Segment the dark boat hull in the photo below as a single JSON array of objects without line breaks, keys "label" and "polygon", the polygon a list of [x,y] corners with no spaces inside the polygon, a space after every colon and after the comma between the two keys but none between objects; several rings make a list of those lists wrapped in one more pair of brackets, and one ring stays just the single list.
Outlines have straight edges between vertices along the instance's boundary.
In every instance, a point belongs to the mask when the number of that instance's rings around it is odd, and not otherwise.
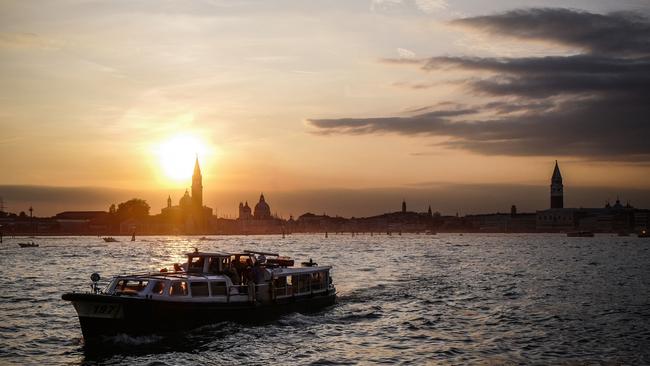
[{"label": "dark boat hull", "polygon": [[261,322],[270,320],[284,313],[295,312],[312,312],[335,303],[335,290],[326,293],[280,299],[266,304],[254,303],[183,302],[179,301],[163,301],[152,299],[84,293],[67,293],[62,296],[63,300],[71,301],[77,311],[84,340],[90,342],[99,340],[105,336],[120,334],[138,335],[171,333],[196,328],[203,325],[225,321],[248,322]]}]

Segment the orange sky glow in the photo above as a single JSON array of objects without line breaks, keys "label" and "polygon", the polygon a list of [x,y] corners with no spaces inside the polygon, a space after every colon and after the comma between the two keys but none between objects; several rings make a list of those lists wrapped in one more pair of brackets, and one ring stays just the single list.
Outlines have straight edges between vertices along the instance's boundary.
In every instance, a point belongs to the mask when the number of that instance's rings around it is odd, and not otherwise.
[{"label": "orange sky glow", "polygon": [[[430,71],[411,65],[433,56],[517,57],[564,56],[579,52],[575,46],[550,41],[526,42],[455,24],[453,20],[511,10],[516,6],[507,0],[481,5],[448,1],[351,1],[332,6],[308,2],[299,5],[219,1],[212,2],[116,3],[67,1],[39,3],[7,0],[0,5],[0,125],[0,194],[12,211],[21,208],[29,198],[13,196],[3,186],[88,187],[130,192],[108,198],[122,199],[141,190],[157,213],[168,193],[177,198],[190,184],[194,158],[200,156],[205,192],[222,214],[234,214],[239,200],[255,200],[258,193],[277,192],[276,209],[285,216],[324,209],[318,199],[300,201],[289,193],[336,190],[387,191],[383,204],[371,204],[375,211],[393,209],[401,188],[406,196],[451,210],[461,206],[470,210],[471,204],[440,202],[441,197],[428,196],[417,190],[458,185],[547,186],[555,159],[559,159],[566,184],[595,192],[584,204],[599,204],[617,194],[636,201],[650,203],[650,166],[646,159],[626,159],[570,153],[551,143],[543,152],[488,152],[460,144],[458,134],[385,130],[382,119],[371,130],[349,132],[356,120],[343,127],[331,127],[342,119],[394,118],[418,116],[418,111],[486,104],[493,100],[468,88],[467,78],[490,77],[494,72],[452,68]],[[603,2],[575,1],[569,5],[597,13],[625,10],[649,12],[650,6],[624,1],[615,8]],[[73,201],[41,204],[47,214],[59,209],[103,209],[100,201]],[[369,212],[340,201],[329,208],[342,216]],[[475,211],[497,210],[496,203],[474,197]],[[528,202],[522,195],[521,206],[540,210],[547,197]],[[479,110],[471,118],[495,118]],[[517,7],[533,7],[543,3],[531,1]]]}]

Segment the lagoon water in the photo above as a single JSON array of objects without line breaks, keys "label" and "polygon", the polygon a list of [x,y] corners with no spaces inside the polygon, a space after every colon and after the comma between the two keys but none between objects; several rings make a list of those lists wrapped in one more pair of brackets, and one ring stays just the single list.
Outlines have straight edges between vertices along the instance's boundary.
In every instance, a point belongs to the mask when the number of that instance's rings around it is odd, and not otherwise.
[{"label": "lagoon water", "polygon": [[[328,238],[318,235],[212,237],[210,241],[192,237],[143,237],[132,243],[124,236],[119,243],[105,243],[97,237],[66,237],[36,238],[40,248],[19,248],[17,242],[26,240],[6,238],[0,249],[0,364],[81,364],[176,365],[233,364],[470,364],[491,365],[514,364],[650,364],[650,239],[598,235],[594,238],[570,238],[560,235],[489,235],[467,234],[351,236],[330,234]],[[194,249],[232,251],[246,249],[272,250],[294,257],[299,262],[313,258],[318,264],[333,264],[333,276],[338,292],[338,304],[314,314],[289,314],[264,324],[244,325],[226,322],[171,336],[113,337],[99,349],[85,349],[74,307],[60,299],[63,292],[89,290],[89,274],[101,272],[104,281],[114,274],[157,269],[182,261],[183,253]]]}]

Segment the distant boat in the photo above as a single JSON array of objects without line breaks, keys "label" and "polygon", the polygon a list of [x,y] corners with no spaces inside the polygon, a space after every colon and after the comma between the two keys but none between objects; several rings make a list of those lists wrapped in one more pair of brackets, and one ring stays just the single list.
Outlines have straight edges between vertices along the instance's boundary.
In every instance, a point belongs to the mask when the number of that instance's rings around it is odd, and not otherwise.
[{"label": "distant boat", "polygon": [[641,238],[646,238],[650,237],[650,233],[648,233],[648,231],[644,229],[645,230],[640,230],[642,231],[638,233],[638,237]]},{"label": "distant boat", "polygon": [[569,232],[567,233],[567,237],[594,237],[594,233],[589,231],[577,231],[575,232]]},{"label": "distant boat", "polygon": [[434,231],[428,230],[424,232],[426,233],[424,234],[429,235],[434,235],[438,234]]},{"label": "distant boat", "polygon": [[118,242],[118,240],[112,237],[103,237],[103,240],[106,242]]},{"label": "distant boat", "polygon": [[38,247],[39,247],[39,244],[37,244],[32,241],[31,243],[18,243],[18,244],[21,248]]}]

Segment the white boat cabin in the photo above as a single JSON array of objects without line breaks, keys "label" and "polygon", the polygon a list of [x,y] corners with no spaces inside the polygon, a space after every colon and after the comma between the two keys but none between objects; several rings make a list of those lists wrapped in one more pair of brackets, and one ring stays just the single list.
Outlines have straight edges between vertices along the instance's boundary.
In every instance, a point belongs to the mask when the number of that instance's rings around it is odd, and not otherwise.
[{"label": "white boat cabin", "polygon": [[325,293],[333,287],[330,277],[330,266],[317,266],[311,262],[303,263],[303,267],[291,267],[294,260],[271,253],[246,251],[242,253],[209,253],[196,251],[187,254],[188,260],[183,266],[175,265],[173,271],[161,270],[161,272],[120,276],[116,276],[104,290],[105,294],[117,296],[131,296],[166,301],[219,302],[223,303],[266,302],[293,297],[308,296]]}]

